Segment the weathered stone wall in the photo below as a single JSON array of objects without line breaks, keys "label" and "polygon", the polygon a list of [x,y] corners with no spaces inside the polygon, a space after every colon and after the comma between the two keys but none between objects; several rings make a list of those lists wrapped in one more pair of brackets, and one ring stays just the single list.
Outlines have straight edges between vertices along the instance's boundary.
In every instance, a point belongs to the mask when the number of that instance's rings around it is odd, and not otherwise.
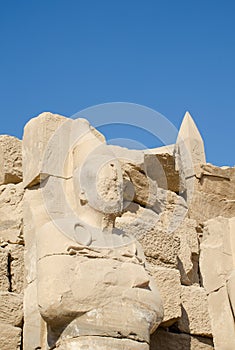
[{"label": "weathered stone wall", "polygon": [[[231,350],[235,349],[235,329],[234,325],[235,301],[235,168],[224,167],[220,168],[204,162],[200,155],[203,151],[203,145],[188,115],[180,133],[182,139],[187,135],[186,142],[190,153],[190,134],[200,145],[200,152],[193,156],[193,167],[189,170],[179,168],[179,158],[183,159],[181,146],[158,149],[148,152],[127,150],[116,146],[108,146],[120,162],[125,182],[124,199],[131,202],[115,221],[115,226],[135,236],[142,245],[146,259],[145,267],[156,283],[164,306],[164,317],[159,327],[151,336],[150,350]],[[25,152],[24,169],[25,176],[23,183],[21,141],[9,136],[0,136],[0,270],[0,350],[35,350],[40,348],[40,330],[42,325],[35,296],[37,292],[36,277],[36,248],[34,219],[42,214],[33,203],[38,201],[40,177],[43,179],[42,165],[43,153],[51,135],[66,118],[48,113],[45,113],[25,128],[33,128],[31,143],[24,148],[33,152]],[[101,342],[104,349],[136,349],[137,343],[130,339],[125,339],[120,343],[117,338],[91,336],[81,340],[81,344],[92,350]],[[148,349],[148,346],[138,343],[139,349]],[[64,349],[62,345],[58,345],[57,349]],[[23,293],[24,295],[24,313],[23,310]],[[188,132],[190,127],[195,131]],[[22,330],[25,321],[24,334]]]},{"label": "weathered stone wall", "polygon": [[0,136],[0,162],[1,166],[0,171],[0,350],[21,349],[22,339],[23,317],[23,301],[24,279],[24,256],[23,223],[22,202],[24,193],[24,189],[22,183],[22,158],[21,141],[12,136]]}]

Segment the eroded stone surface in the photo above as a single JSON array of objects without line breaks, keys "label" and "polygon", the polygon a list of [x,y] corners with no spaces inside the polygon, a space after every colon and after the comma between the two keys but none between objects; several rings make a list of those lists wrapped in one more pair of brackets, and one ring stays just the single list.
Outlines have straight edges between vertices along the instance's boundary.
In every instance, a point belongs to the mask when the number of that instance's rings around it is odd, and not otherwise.
[{"label": "eroded stone surface", "polygon": [[211,322],[209,314],[208,306],[208,302],[206,293],[204,289],[198,286],[182,286],[181,289],[182,314],[182,316],[178,322],[178,327],[183,333],[187,333],[195,335],[207,336],[211,337],[212,335],[211,326]]},{"label": "eroded stone surface", "polygon": [[4,185],[0,186],[0,240],[3,244],[5,242],[16,243],[20,243],[23,241],[22,224],[23,219],[22,206],[22,201],[24,193],[24,189],[22,183],[16,185],[12,184]]},{"label": "eroded stone surface", "polygon": [[[178,270],[169,268],[159,267],[151,264],[149,267],[151,273],[158,287],[163,303],[164,311],[164,315],[163,322],[164,326],[168,326],[172,324],[181,317],[181,294],[180,275]],[[172,292],[174,289],[174,297],[172,297]]]},{"label": "eroded stone surface", "polygon": [[0,292],[0,323],[6,323],[11,324],[14,326],[19,326],[19,328],[22,324],[23,318],[23,300],[22,295],[10,292]]},{"label": "eroded stone surface", "polygon": [[10,287],[8,271],[8,252],[6,249],[0,248],[0,291],[8,291]]},{"label": "eroded stone surface", "polygon": [[0,135],[0,185],[12,183],[16,184],[22,181],[22,144],[20,140],[15,137],[6,135]]},{"label": "eroded stone surface", "polygon": [[21,342],[21,335],[22,331],[21,328],[15,327],[7,324],[1,323],[0,324],[0,335],[1,333],[0,340],[0,349],[3,350],[20,350]]}]

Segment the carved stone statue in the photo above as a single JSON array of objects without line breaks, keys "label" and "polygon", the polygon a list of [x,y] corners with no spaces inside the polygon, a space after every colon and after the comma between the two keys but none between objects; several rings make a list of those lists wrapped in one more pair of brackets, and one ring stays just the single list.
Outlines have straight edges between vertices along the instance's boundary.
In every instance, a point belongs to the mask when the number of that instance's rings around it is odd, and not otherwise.
[{"label": "carved stone statue", "polygon": [[[32,282],[36,283],[38,316],[41,320],[35,328],[40,328],[39,342],[42,349],[129,349],[149,349],[150,334],[157,328],[163,318],[163,306],[157,289],[145,268],[145,258],[140,245],[135,238],[115,227],[115,218],[121,214],[125,205],[124,198],[125,188],[121,169],[118,161],[110,152],[101,135],[84,120],[66,121],[58,117],[60,127],[50,141],[44,139],[45,143],[39,171],[41,187],[30,187],[40,181],[28,174],[28,195],[26,192],[26,204],[32,213],[34,225],[32,231],[36,238],[35,242],[28,251],[36,250],[36,265]],[[63,170],[56,172],[56,166],[52,169],[56,159]],[[43,119],[37,119],[31,127],[35,127]],[[67,150],[64,157],[60,151],[63,147]],[[25,142],[27,150],[27,129],[25,130]],[[74,132],[77,127],[78,135]]]}]

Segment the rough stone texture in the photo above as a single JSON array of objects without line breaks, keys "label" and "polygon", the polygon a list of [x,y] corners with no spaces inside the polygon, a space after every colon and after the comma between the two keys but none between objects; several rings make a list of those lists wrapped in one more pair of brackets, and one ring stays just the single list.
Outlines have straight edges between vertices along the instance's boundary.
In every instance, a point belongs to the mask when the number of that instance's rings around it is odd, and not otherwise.
[{"label": "rough stone texture", "polygon": [[10,287],[8,272],[8,252],[6,249],[0,248],[0,291],[8,291]]},{"label": "rough stone texture", "polygon": [[[146,177],[146,176],[157,183],[158,187],[171,191],[178,192],[181,190],[180,185],[179,172],[175,168],[175,159],[173,153],[174,145],[167,146],[149,150],[142,151],[130,150],[129,149],[117,146],[112,146],[108,146],[115,157],[119,160],[124,171],[129,169],[136,178],[136,185],[145,184],[146,182],[143,178],[140,173]],[[138,190],[136,193],[138,194]]]},{"label": "rough stone texture", "polygon": [[0,186],[0,242],[2,243],[6,242],[15,243],[22,243],[23,239],[22,234],[22,223],[23,219],[22,206],[22,202],[24,191],[24,187],[23,189],[22,183],[16,185],[12,184],[4,185]]},{"label": "rough stone texture", "polygon": [[178,326],[180,330],[184,333],[189,333],[195,335],[207,336],[211,337],[212,336],[210,316],[209,316],[207,295],[204,289],[198,286],[182,286],[181,289],[182,314],[182,316],[178,322]]},{"label": "rough stone texture", "polygon": [[15,327],[7,324],[1,323],[0,324],[0,349],[3,350],[20,350],[21,339],[21,335],[22,331],[21,328]]},{"label": "rough stone texture", "polygon": [[[23,145],[24,184],[18,182],[22,181],[21,162],[21,142],[13,137],[0,136],[0,324],[0,350],[20,349],[22,320],[22,292],[24,292],[24,325],[23,350],[52,348],[69,350],[82,347],[89,349],[149,349],[149,336],[153,332],[150,345],[151,350],[199,350],[231,350],[235,348],[235,329],[234,325],[235,295],[235,168],[213,166],[205,163],[205,157],[203,141],[189,113],[185,115],[176,144],[151,150],[141,151],[130,150],[116,146],[106,146],[104,137],[84,119],[73,120],[50,113],[43,113],[26,124]],[[21,207],[24,195],[24,213]],[[154,332],[159,323],[161,328]]]},{"label": "rough stone texture", "polygon": [[22,293],[24,288],[24,246],[20,245],[12,245],[12,244],[8,246],[10,257],[10,271],[11,287],[11,291],[14,292],[18,293]]},{"label": "rough stone texture", "polygon": [[[181,294],[180,275],[178,270],[161,267],[158,267],[154,265],[149,265],[149,269],[157,285],[163,302],[164,312],[163,325],[168,326],[172,324],[181,317]],[[172,290],[174,290],[174,297],[172,297]]]},{"label": "rough stone texture", "polygon": [[17,184],[22,181],[22,144],[20,140],[15,137],[6,135],[0,135],[0,185],[11,183]]},{"label": "rough stone texture", "polygon": [[[158,329],[152,337],[151,342],[150,350],[210,350],[214,349],[212,340],[207,338],[192,336],[185,334],[180,334],[168,332],[162,329]],[[227,348],[228,350],[231,348]]]},{"label": "rough stone texture", "polygon": [[196,221],[191,219],[185,218],[182,222],[180,226],[177,228],[176,233],[180,239],[180,250],[178,256],[178,267],[180,271],[181,277],[181,283],[184,285],[190,285],[195,283],[199,284],[199,242],[197,230],[197,226]]},{"label": "rough stone texture", "polygon": [[116,219],[116,227],[121,229],[125,227],[126,232],[131,234],[139,240],[143,247],[146,257],[152,259],[157,264],[164,266],[177,267],[177,257],[180,247],[180,239],[175,235],[166,231],[162,226],[160,219],[158,214],[149,209],[143,208],[137,204],[134,203],[129,206],[127,211],[119,218]]},{"label": "rough stone texture", "polygon": [[16,294],[17,293],[5,292],[0,292],[0,323],[6,323],[11,324],[14,326],[19,326],[19,328],[22,324],[23,318],[23,300],[22,295]]},{"label": "rough stone texture", "polygon": [[78,339],[70,340],[66,342],[62,342],[62,343],[58,345],[58,349],[61,350],[82,349],[93,350],[111,350],[109,349],[116,350],[134,350],[132,349],[139,350],[147,350],[149,349],[149,345],[145,343],[139,343],[131,340],[123,339],[118,339],[106,337],[101,338],[103,337],[89,336],[91,337],[79,337]]},{"label": "rough stone texture", "polygon": [[197,168],[194,180],[194,190],[191,202],[189,208],[189,216],[198,221],[196,222],[202,223],[207,220],[219,216],[230,218],[235,216],[235,168],[224,167],[222,168],[217,167],[210,164],[204,164]]},{"label": "rough stone texture", "polygon": [[151,151],[145,154],[145,159],[144,157],[146,173],[152,180],[156,181],[158,187],[175,192],[180,192],[182,191],[180,179],[179,171],[175,169],[175,159],[172,154],[168,153],[171,152],[166,148],[164,153],[158,153],[156,149],[156,151]]}]

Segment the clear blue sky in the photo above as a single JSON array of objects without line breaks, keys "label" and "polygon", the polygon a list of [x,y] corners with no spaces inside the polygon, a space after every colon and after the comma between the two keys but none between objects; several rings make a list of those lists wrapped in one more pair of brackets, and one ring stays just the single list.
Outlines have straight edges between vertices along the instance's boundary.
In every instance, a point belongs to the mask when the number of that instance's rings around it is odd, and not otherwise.
[{"label": "clear blue sky", "polygon": [[22,136],[23,127],[27,120],[43,111],[50,111],[69,116],[84,108],[105,102],[122,101],[143,104],[160,112],[178,127],[186,110],[191,112],[205,140],[208,161],[220,165],[235,165],[235,19],[235,0],[177,0],[145,0],[104,0],[97,1],[83,0],[9,0],[1,1],[0,10],[0,92],[1,122],[0,133]]}]

